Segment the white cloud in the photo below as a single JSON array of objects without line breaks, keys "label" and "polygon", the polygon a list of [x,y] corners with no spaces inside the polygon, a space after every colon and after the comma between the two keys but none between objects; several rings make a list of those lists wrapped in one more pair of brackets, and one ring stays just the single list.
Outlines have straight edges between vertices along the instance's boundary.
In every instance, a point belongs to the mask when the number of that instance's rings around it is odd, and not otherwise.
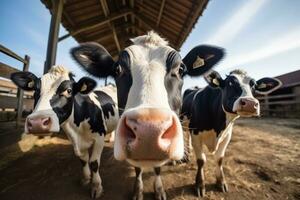
[{"label": "white cloud", "polygon": [[234,13],[207,41],[207,43],[211,44],[224,45],[224,43],[228,43],[232,41],[247,24],[256,13],[270,0],[250,0],[245,2],[240,8],[234,9]]},{"label": "white cloud", "polygon": [[241,54],[236,56],[228,57],[221,65],[225,67],[221,67],[218,69],[222,70],[254,62],[262,60],[270,57],[275,56],[281,53],[295,49],[300,48],[300,28],[287,32],[285,35],[281,35],[280,37],[269,39],[271,40],[267,43],[263,43],[262,46],[248,53]]},{"label": "white cloud", "polygon": [[31,40],[33,42],[39,46],[40,47],[45,47],[47,44],[47,35],[43,35],[43,34],[33,29],[26,27],[24,29],[26,33],[27,33]]}]

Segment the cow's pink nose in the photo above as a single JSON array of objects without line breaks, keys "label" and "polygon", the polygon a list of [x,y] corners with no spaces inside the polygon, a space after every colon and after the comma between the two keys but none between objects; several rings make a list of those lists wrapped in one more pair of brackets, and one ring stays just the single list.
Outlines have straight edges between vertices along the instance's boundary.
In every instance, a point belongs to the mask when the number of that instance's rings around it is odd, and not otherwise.
[{"label": "cow's pink nose", "polygon": [[178,131],[177,123],[175,121],[174,117],[170,111],[161,110],[153,108],[146,108],[144,109],[140,109],[137,111],[126,114],[123,119],[122,126],[119,136],[123,138],[124,143],[122,144],[126,146],[127,153],[128,158],[136,160],[160,160],[168,158],[172,144],[173,140],[177,135]]},{"label": "cow's pink nose", "polygon": [[29,133],[46,133],[50,131],[51,123],[51,118],[49,117],[36,117],[34,118],[27,118],[27,128]]},{"label": "cow's pink nose", "polygon": [[253,113],[257,112],[259,104],[257,100],[252,98],[241,98],[239,104],[240,102],[240,108],[239,112],[240,111],[246,112]]}]

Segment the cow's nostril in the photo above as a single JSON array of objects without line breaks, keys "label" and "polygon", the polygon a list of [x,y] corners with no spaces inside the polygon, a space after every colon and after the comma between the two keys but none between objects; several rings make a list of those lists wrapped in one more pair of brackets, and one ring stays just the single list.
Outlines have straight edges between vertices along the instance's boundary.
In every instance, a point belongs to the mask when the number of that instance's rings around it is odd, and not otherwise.
[{"label": "cow's nostril", "polygon": [[245,104],[247,103],[243,100],[240,100],[240,104],[243,106],[247,105]]},{"label": "cow's nostril", "polygon": [[32,124],[28,118],[27,122],[27,126],[31,128],[32,126]]},{"label": "cow's nostril", "polygon": [[174,119],[172,119],[172,123],[170,127],[162,134],[161,138],[164,139],[173,139],[175,137],[176,131],[176,125],[174,121]]},{"label": "cow's nostril", "polygon": [[48,126],[50,123],[50,117],[47,117],[49,118],[45,118],[43,121],[43,125],[45,126]]},{"label": "cow's nostril", "polygon": [[131,127],[131,126],[128,125],[127,120],[126,118],[125,120],[125,125],[126,129],[124,133],[126,138],[130,140],[134,140],[136,137],[135,133],[133,132],[137,131],[137,127],[135,125]]}]

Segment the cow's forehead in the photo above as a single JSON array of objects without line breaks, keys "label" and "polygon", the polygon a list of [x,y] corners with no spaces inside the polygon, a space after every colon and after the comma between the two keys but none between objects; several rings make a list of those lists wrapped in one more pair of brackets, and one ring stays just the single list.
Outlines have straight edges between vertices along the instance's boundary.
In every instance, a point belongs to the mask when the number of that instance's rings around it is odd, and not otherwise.
[{"label": "cow's forehead", "polygon": [[133,59],[134,60],[138,60],[145,59],[151,61],[149,60],[158,59],[156,60],[161,59],[165,60],[169,52],[175,51],[174,49],[168,46],[159,46],[141,45],[131,45],[125,49]]},{"label": "cow's forehead", "polygon": [[230,76],[234,77],[238,80],[240,84],[249,84],[250,80],[254,79],[253,78],[247,75],[243,74],[233,74],[235,73],[231,74]]},{"label": "cow's forehead", "polygon": [[47,73],[41,77],[41,93],[50,93],[55,92],[62,82],[66,80],[70,80],[70,77],[68,73],[55,74],[53,73]]}]

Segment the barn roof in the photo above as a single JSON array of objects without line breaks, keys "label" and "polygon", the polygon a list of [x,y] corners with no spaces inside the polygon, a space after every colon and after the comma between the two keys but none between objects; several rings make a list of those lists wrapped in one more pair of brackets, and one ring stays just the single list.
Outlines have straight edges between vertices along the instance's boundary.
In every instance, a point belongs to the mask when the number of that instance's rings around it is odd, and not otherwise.
[{"label": "barn roof", "polygon": [[[150,30],[154,30],[169,41],[170,45],[176,49],[180,48],[206,7],[208,0],[133,0],[65,0],[62,17],[62,24],[69,33],[67,35],[60,37],[60,41],[71,35],[78,42],[96,41],[106,47],[109,52],[114,56],[118,55],[119,51],[130,44],[129,38],[144,34]],[[52,0],[41,0],[41,1],[52,13]]]},{"label": "barn roof", "polygon": [[278,76],[274,77],[277,78],[282,81],[282,88],[288,87],[292,87],[295,86],[300,85],[300,70],[298,70],[288,73]]}]

